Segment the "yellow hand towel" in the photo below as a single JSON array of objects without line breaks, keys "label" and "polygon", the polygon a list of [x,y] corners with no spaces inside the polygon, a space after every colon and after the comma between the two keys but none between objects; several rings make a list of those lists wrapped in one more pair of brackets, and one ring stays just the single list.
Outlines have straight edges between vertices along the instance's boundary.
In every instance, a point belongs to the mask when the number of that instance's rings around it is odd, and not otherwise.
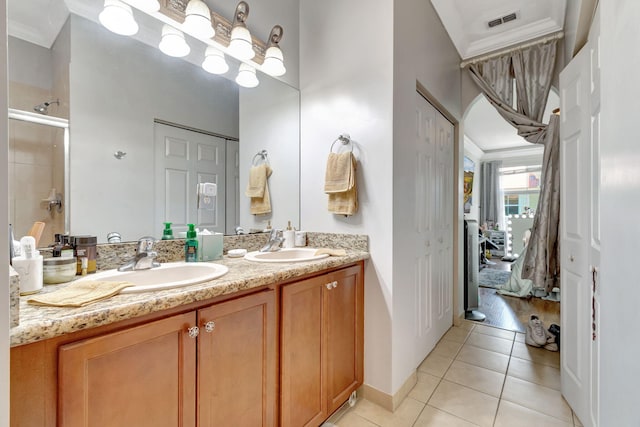
[{"label": "yellow hand towel", "polygon": [[331,256],[343,256],[347,255],[345,249],[339,249],[323,248],[319,248],[321,249],[317,249],[314,255],[315,256],[325,254],[327,254]]},{"label": "yellow hand towel", "polygon": [[74,282],[63,288],[52,292],[30,297],[27,302],[33,305],[67,307],[81,307],[100,300],[105,299],[117,294],[123,289],[134,284],[124,281],[103,281],[83,280]]},{"label": "yellow hand towel", "polygon": [[271,175],[271,170],[268,165],[263,163],[257,166],[252,166],[250,170],[249,179],[245,193],[246,196],[251,197],[257,197],[262,198],[267,184],[267,178]]},{"label": "yellow hand towel", "polygon": [[[250,213],[255,215],[266,214],[271,212],[270,198],[268,184],[268,179],[273,172],[269,165],[263,164],[251,168],[249,182],[245,194],[250,197]],[[257,191],[259,186],[261,186],[261,191]]]},{"label": "yellow hand towel", "polygon": [[330,153],[327,162],[325,177],[325,185],[324,190],[326,194],[346,192],[355,186],[355,159],[352,152],[345,152],[341,153]]},{"label": "yellow hand towel", "polygon": [[[330,153],[327,163],[327,168],[325,178],[325,191],[328,195],[328,211],[335,214],[350,215],[354,215],[358,209],[356,171],[356,160],[351,151],[338,154]],[[342,188],[342,192],[337,190]]]}]

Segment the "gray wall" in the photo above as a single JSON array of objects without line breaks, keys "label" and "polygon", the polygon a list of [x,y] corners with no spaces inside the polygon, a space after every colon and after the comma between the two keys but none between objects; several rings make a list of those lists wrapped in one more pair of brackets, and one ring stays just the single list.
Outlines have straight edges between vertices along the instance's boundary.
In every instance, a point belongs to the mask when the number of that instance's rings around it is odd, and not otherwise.
[{"label": "gray wall", "polygon": [[[51,89],[53,84],[52,65],[52,57],[51,50],[42,47],[14,37],[8,37],[8,48],[12,59],[8,63],[8,76],[9,80],[49,90]],[[22,109],[22,107],[15,107]]]},{"label": "gray wall", "polygon": [[[144,235],[161,236],[162,224],[154,224],[153,120],[157,118],[230,136],[238,137],[238,89],[236,84],[220,77],[208,74],[200,68],[179,59],[167,57],[158,50],[131,39],[115,35],[99,25],[74,15],[71,24],[70,104],[71,152],[71,234],[96,234],[101,242],[109,231],[119,231],[124,240],[134,240]],[[128,152],[123,160],[116,160],[112,154],[118,150]]]}]

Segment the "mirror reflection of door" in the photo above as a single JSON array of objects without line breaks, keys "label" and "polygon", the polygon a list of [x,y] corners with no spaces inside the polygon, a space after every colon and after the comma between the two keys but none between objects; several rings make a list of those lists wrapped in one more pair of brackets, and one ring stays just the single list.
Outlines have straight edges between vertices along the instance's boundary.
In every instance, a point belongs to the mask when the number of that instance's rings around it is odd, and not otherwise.
[{"label": "mirror reflection of door", "polygon": [[[155,123],[155,187],[156,201],[156,223],[171,222],[175,235],[181,231],[185,231],[189,223],[195,224],[200,230],[205,229],[212,232],[226,233],[225,216],[230,213],[229,208],[235,206],[235,202],[225,207],[226,197],[229,191],[234,191],[235,184],[227,181],[226,159],[227,155],[227,139],[208,133]],[[198,209],[196,190],[197,184],[204,182],[216,183],[217,187],[217,196],[214,210]],[[229,150],[237,150],[238,144],[229,144]],[[234,212],[230,219],[237,217]],[[233,163],[228,166],[233,169]]]}]

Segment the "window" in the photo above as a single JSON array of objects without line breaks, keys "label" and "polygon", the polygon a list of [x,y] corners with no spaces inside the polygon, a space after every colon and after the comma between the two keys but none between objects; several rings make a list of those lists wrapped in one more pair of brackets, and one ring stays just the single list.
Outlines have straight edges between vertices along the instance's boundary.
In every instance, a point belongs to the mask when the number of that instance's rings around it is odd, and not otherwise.
[{"label": "window", "polygon": [[540,190],[541,172],[541,166],[518,167],[506,167],[500,169],[500,184],[504,194],[504,200],[505,216],[511,215],[535,213],[538,203]]}]

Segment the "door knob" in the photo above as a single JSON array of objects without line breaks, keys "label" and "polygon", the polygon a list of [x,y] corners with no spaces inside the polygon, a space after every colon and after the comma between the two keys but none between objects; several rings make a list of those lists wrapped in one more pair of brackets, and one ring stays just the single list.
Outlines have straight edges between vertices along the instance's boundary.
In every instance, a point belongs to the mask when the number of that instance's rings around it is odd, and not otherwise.
[{"label": "door knob", "polygon": [[196,338],[199,334],[199,328],[198,326],[189,327],[187,331],[190,338]]},{"label": "door knob", "polygon": [[215,328],[215,322],[213,321],[207,321],[204,326],[207,333],[212,333]]}]

